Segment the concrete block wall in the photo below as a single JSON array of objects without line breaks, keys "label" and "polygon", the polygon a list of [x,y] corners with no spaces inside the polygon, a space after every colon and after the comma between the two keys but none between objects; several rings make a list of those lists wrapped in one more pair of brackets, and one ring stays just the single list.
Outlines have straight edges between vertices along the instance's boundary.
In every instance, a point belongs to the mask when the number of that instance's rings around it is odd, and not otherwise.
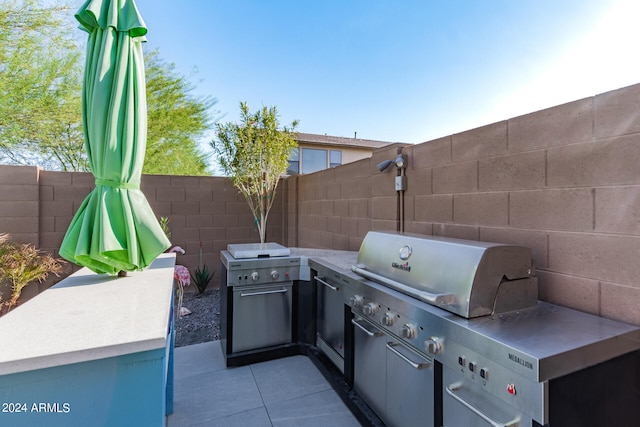
[{"label": "concrete block wall", "polygon": [[[186,255],[177,255],[177,262],[191,269],[198,266],[201,241],[204,263],[219,272],[220,252],[230,243],[251,243],[259,241],[259,235],[247,203],[228,179],[221,177],[202,177],[144,175],[140,186],[157,217],[168,217],[172,243],[185,249]],[[9,232],[15,241],[31,244],[57,257],[60,245],[75,213],[94,186],[94,179],[91,173],[45,171],[35,167],[0,166],[0,232]],[[279,192],[270,213],[266,240],[282,243],[285,228],[283,216],[286,198]],[[41,284],[31,284],[24,289],[22,300],[29,299],[61,279],[53,276]],[[63,277],[80,268],[72,264],[66,264]],[[217,273],[209,286],[213,289],[219,285]],[[7,299],[10,291],[6,286],[0,290]]]},{"label": "concrete block wall", "polygon": [[[640,84],[624,88],[416,145],[403,147],[402,152],[408,155],[407,189],[404,195],[404,227],[407,232],[518,244],[531,247],[539,281],[539,297],[543,300],[640,326],[640,123]],[[367,229],[395,230],[396,223],[394,173],[379,173],[374,166],[381,160],[394,158],[395,152],[380,150],[370,160],[299,178],[300,209],[298,231],[301,243],[306,246],[356,250]],[[367,194],[358,191],[362,186],[370,192],[368,215],[356,203]],[[339,177],[357,176],[371,184],[346,183],[343,187]]]},{"label": "concrete block wall", "polygon": [[[531,247],[540,283],[540,299],[640,326],[640,132],[640,85],[635,85],[416,145],[392,145],[375,151],[373,157],[313,174],[289,177],[283,183],[269,221],[268,239],[289,246],[358,250],[367,230],[397,230],[401,222],[407,232],[518,244]],[[188,251],[177,260],[190,268],[197,265],[200,240],[206,261],[218,268],[218,253],[230,242],[255,242],[259,238],[245,201],[225,178],[197,177],[143,176],[142,189],[158,217],[169,216],[173,242]],[[16,237],[55,252],[76,209],[94,184],[90,174],[50,172],[36,168],[0,166],[0,231],[11,231]],[[379,172],[375,166],[383,160],[394,159],[400,151],[408,156],[407,185],[401,204],[394,186],[396,169]]]}]

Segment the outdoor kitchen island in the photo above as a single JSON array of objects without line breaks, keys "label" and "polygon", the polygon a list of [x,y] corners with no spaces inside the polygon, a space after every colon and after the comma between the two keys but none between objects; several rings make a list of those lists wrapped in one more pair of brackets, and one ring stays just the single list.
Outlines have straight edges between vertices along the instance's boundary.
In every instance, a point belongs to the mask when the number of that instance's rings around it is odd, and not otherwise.
[{"label": "outdoor kitchen island", "polygon": [[164,426],[173,404],[173,326],[172,303],[175,254],[162,254],[144,271],[128,273],[127,277],[113,277],[97,274],[83,268],[0,319],[0,425],[5,426]]},{"label": "outdoor kitchen island", "polygon": [[[291,340],[264,350],[252,349],[246,360],[234,359],[241,364],[296,354],[306,354],[313,360],[363,425],[478,426],[508,426],[512,427],[565,426],[640,425],[640,328],[543,302],[537,300],[537,283],[527,250],[507,245],[424,236],[395,237],[395,233],[373,233],[358,252],[291,249],[291,255],[300,257],[300,277],[295,280]],[[420,288],[436,269],[443,287],[456,275],[457,294],[445,289],[418,298]],[[327,310],[327,299],[320,295],[326,288],[327,292],[343,292]],[[468,304],[470,315],[461,315],[451,311],[463,309]],[[338,321],[323,326],[328,313]],[[435,265],[424,256],[428,253],[438,259]],[[493,298],[488,286],[495,281],[496,291]],[[358,274],[366,268],[371,279]],[[396,277],[403,278],[404,283],[391,283]],[[461,297],[466,291],[472,298]],[[335,324],[343,326],[336,332]]]}]

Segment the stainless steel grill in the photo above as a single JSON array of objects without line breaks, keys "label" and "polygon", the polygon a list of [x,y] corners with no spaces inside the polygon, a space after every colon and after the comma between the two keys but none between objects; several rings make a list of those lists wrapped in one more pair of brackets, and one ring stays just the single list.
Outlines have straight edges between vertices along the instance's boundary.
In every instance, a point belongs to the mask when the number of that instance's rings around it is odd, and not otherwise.
[{"label": "stainless steel grill", "polygon": [[[353,314],[355,341],[354,356],[354,388],[367,399],[383,421],[390,425],[480,426],[601,425],[627,425],[628,420],[640,421],[638,405],[623,405],[625,393],[631,392],[637,399],[640,395],[637,379],[630,378],[623,370],[633,367],[632,375],[637,375],[640,343],[640,328],[546,303],[537,301],[537,283],[529,249],[518,246],[396,233],[369,232],[363,241],[356,264],[352,269],[357,275],[345,289],[345,299]],[[386,343],[400,343],[412,351],[414,360],[434,363],[441,374],[432,375],[434,383],[426,387],[435,392],[414,405],[432,405],[434,414],[427,422],[415,415],[409,419],[395,417],[393,401],[389,396],[425,394],[424,390],[408,390],[407,381],[401,381],[395,390],[389,390],[394,375],[389,367],[382,373],[385,357],[388,363],[392,353],[371,349],[384,347],[373,343],[376,336],[383,336]],[[371,391],[371,377],[386,376],[386,399]],[[580,397],[557,391],[563,388],[580,390]],[[366,373],[357,367],[364,362],[376,368]],[[591,376],[612,384],[594,385]],[[601,387],[616,389],[603,395]],[[368,331],[369,338],[359,332],[363,328]],[[371,362],[374,357],[380,358],[380,363]]]},{"label": "stainless steel grill", "polygon": [[467,318],[482,316],[536,306],[537,300],[537,280],[534,276],[530,249],[517,246],[440,237],[425,237],[377,232],[369,232],[365,238],[360,249],[357,265],[352,268],[355,273],[426,302]]}]

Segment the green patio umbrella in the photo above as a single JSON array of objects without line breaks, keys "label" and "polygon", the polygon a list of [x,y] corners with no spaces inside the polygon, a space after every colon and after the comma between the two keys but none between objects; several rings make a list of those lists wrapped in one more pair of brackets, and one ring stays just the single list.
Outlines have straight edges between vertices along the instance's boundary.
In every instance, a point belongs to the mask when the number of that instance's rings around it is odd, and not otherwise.
[{"label": "green patio umbrella", "polygon": [[87,267],[98,273],[116,274],[120,271],[133,271],[145,268],[170,245],[144,195],[139,189],[146,144],[147,120],[144,65],[142,47],[147,30],[133,0],[87,0],[75,15],[82,29],[89,33],[82,98],[82,115],[86,150],[96,185],[75,214],[60,248],[60,255],[73,263]]}]

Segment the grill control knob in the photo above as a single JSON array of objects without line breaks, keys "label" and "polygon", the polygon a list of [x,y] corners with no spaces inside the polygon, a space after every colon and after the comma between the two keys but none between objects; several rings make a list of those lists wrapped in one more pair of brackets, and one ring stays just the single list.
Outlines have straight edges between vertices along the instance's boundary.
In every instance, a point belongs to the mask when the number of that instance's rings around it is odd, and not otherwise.
[{"label": "grill control knob", "polygon": [[271,272],[270,275],[273,280],[277,280],[279,277],[280,273],[276,270],[275,270]]},{"label": "grill control knob", "polygon": [[394,312],[389,311],[384,314],[384,315],[381,320],[382,324],[385,326],[391,326],[393,325],[395,321],[397,316]]},{"label": "grill control knob", "polygon": [[428,353],[435,355],[441,353],[442,349],[442,340],[436,337],[431,337],[426,341],[425,342],[425,348]]},{"label": "grill control knob", "polygon": [[362,310],[365,315],[375,315],[378,310],[378,305],[375,303],[372,302],[365,305]]},{"label": "grill control knob", "polygon": [[359,307],[363,305],[364,299],[362,296],[358,295],[354,295],[349,298],[349,304],[353,307]]},{"label": "grill control knob", "polygon": [[258,272],[253,272],[251,275],[251,280],[254,281],[254,282],[259,280],[259,276]]},{"label": "grill control knob", "polygon": [[416,337],[417,335],[417,329],[416,325],[409,323],[407,323],[402,326],[401,331],[401,336],[404,338],[408,339],[412,339]]}]

